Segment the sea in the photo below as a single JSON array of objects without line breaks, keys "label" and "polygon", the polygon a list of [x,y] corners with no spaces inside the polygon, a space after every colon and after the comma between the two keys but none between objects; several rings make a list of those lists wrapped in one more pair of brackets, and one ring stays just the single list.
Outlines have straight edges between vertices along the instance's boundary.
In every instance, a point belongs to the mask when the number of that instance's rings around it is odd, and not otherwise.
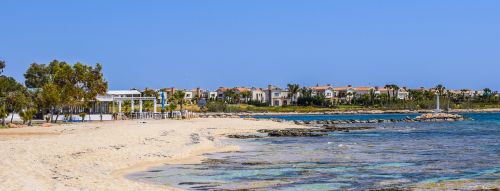
[{"label": "sea", "polygon": [[[128,178],[138,181],[182,188],[188,190],[235,190],[239,189],[262,190],[372,190],[394,188],[413,188],[453,181],[472,182],[478,185],[484,184],[499,187],[500,177],[500,113],[460,113],[468,120],[455,122],[426,122],[367,124],[361,125],[377,127],[375,129],[345,132],[334,132],[322,137],[275,137],[255,139],[229,139],[228,144],[240,145],[241,151],[207,154],[207,162],[194,165],[165,165],[129,175]],[[329,120],[352,119],[364,120],[369,119],[399,119],[418,116],[414,114],[367,114],[365,115],[299,115],[255,116],[255,118],[272,118],[286,120]]]}]

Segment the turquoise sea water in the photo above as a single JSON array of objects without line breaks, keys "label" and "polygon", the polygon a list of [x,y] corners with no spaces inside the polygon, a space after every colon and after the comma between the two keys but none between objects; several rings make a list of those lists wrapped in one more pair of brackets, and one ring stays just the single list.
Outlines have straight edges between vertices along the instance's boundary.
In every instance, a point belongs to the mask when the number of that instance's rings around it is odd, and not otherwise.
[{"label": "turquoise sea water", "polygon": [[[169,165],[130,175],[131,179],[158,184],[166,184],[191,190],[229,189],[248,188],[267,190],[359,190],[400,187],[451,180],[466,179],[481,182],[494,182],[500,180],[500,113],[479,113],[475,114],[462,114],[474,120],[460,122],[369,124],[378,127],[374,130],[343,132],[335,132],[325,137],[287,137],[239,140],[230,140],[230,144],[236,144],[242,147],[242,152],[207,154],[210,159],[220,159],[221,162],[213,164],[185,165]],[[382,115],[272,116],[287,120],[350,119],[390,119],[405,118],[408,114],[386,114]]]}]

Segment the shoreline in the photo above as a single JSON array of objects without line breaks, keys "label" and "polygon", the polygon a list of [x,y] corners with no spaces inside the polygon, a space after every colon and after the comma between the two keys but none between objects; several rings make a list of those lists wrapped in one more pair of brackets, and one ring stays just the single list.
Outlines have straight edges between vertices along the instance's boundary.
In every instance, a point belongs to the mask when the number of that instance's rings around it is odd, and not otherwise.
[{"label": "shoreline", "polygon": [[[10,129],[0,129],[0,143],[5,146],[0,147],[0,153],[5,154],[0,163],[0,190],[183,190],[174,186],[149,183],[129,179],[126,175],[169,164],[199,164],[206,158],[204,154],[210,153],[240,151],[239,146],[226,142],[228,135],[238,134],[240,135],[257,133],[259,129],[274,129],[313,128],[307,126],[263,120],[240,118],[233,119],[221,118],[208,119],[204,118],[198,118],[189,120],[131,120],[66,124],[49,127],[33,127]],[[434,188],[434,185],[420,185],[409,189],[420,189],[424,190]],[[452,182],[443,182],[439,185],[451,186]]]},{"label": "shoreline", "polygon": [[[364,114],[414,114],[433,113],[435,110],[381,110],[377,109],[371,110],[364,109],[362,110],[347,110],[316,112],[235,112],[231,113],[219,112],[215,112],[197,113],[202,117],[207,118],[216,117],[232,117],[241,116],[245,117],[252,116],[272,116],[277,115],[275,116],[290,115],[341,115]],[[500,112],[500,108],[491,108],[487,109],[453,109],[443,113],[493,113]]]},{"label": "shoreline", "polygon": [[131,174],[139,172],[148,170],[148,169],[165,165],[186,164],[200,164],[205,159],[207,158],[202,155],[213,153],[226,152],[238,151],[240,147],[234,146],[227,146],[220,148],[215,147],[213,148],[206,148],[195,151],[188,156],[176,158],[164,161],[156,161],[140,163],[134,165],[123,169],[117,169],[110,174],[116,178],[121,178],[126,179],[129,181],[138,182],[149,185],[157,187],[159,189],[165,189],[175,191],[182,190],[184,189],[169,185],[160,185],[144,182],[142,182],[130,179],[127,176]]},{"label": "shoreline", "polygon": [[179,164],[200,163],[206,153],[235,151],[240,148],[223,142],[228,134],[237,134],[254,133],[259,129],[281,129],[303,127],[298,125],[245,119],[192,119],[190,120],[148,120],[144,122],[136,120],[66,124],[49,127],[35,127],[0,129],[0,143],[5,146],[0,147],[3,157],[0,161],[0,190],[7,190],[172,190],[182,190],[171,186],[149,184],[128,179],[125,175],[165,164]]}]

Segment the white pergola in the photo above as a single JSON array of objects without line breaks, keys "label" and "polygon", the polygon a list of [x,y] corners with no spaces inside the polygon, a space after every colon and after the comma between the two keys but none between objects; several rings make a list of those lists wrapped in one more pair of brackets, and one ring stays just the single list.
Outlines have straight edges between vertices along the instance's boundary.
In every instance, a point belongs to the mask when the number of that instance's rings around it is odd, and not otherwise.
[{"label": "white pergola", "polygon": [[143,101],[149,100],[147,101],[153,101],[153,113],[157,113],[157,99],[154,97],[114,97],[113,100],[113,102],[117,102],[118,104],[118,113],[122,114],[122,103],[125,101],[130,100],[131,102],[131,110],[134,111],[135,109],[135,101],[139,101],[139,113],[143,113]]},{"label": "white pergola", "polygon": [[101,102],[111,102],[112,104],[113,110],[114,112],[115,103],[118,103],[118,113],[119,115],[123,115],[122,109],[122,105],[124,101],[130,101],[131,103],[131,109],[133,113],[135,109],[135,104],[137,100],[139,103],[139,113],[142,117],[143,111],[143,101],[153,101],[153,113],[157,113],[157,98],[155,97],[141,97],[141,93],[139,91],[135,90],[110,90],[104,95],[97,96],[97,100]]}]

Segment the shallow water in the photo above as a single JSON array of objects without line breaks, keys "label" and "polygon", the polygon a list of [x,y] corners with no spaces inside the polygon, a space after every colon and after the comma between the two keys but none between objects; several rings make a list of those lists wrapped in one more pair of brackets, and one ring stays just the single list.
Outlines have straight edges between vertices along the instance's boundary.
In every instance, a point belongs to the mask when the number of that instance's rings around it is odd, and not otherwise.
[{"label": "shallow water", "polygon": [[[158,184],[166,184],[191,190],[226,189],[249,188],[267,190],[338,190],[342,189],[361,190],[394,187],[404,187],[421,184],[460,179],[469,179],[485,182],[499,181],[500,173],[500,113],[486,113],[484,114],[463,114],[474,120],[458,122],[371,124],[377,126],[375,130],[343,132],[335,132],[325,137],[286,137],[240,140],[230,140],[231,144],[239,144],[242,148],[241,152],[211,154],[206,156],[212,159],[222,159],[217,163],[193,165],[169,165],[130,175],[131,179]],[[389,114],[387,115],[350,115],[342,115],[342,119],[383,119],[405,118],[406,114]],[[324,119],[339,119],[338,116],[274,116],[289,120],[316,120],[320,117]]]}]

